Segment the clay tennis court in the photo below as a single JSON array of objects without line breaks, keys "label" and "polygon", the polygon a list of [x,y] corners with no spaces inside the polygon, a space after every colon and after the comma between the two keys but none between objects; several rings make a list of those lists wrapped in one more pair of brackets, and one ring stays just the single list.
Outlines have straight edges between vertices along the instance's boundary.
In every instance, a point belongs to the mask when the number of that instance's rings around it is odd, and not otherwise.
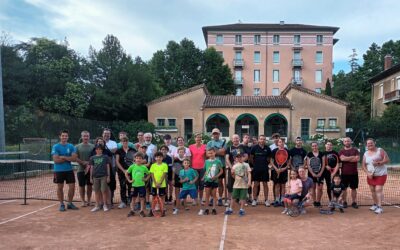
[{"label": "clay tennis court", "polygon": [[352,208],[345,209],[345,213],[336,213],[332,215],[321,215],[316,208],[307,208],[307,214],[294,218],[280,214],[282,208],[248,207],[246,216],[240,218],[237,214],[229,216],[222,215],[224,208],[218,207],[218,215],[197,216],[198,208],[191,207],[190,211],[181,212],[178,216],[171,215],[172,206],[167,206],[168,210],[167,216],[163,218],[142,218],[138,216],[127,218],[128,209],[113,209],[107,213],[101,212],[91,213],[89,207],[83,208],[77,211],[58,212],[57,202],[51,201],[30,201],[28,205],[20,205],[21,201],[0,201],[0,235],[1,249],[103,249],[118,248],[143,249],[292,249],[309,249],[322,248],[329,249],[351,247],[355,249],[396,249],[400,244],[398,233],[400,229],[400,207],[386,206],[384,214],[376,215],[369,211],[367,207],[362,207],[357,210]]}]

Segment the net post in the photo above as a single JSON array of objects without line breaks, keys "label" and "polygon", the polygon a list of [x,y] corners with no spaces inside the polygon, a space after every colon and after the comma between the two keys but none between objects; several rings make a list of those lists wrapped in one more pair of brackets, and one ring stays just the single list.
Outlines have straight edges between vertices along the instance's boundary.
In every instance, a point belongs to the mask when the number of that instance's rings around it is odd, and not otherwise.
[{"label": "net post", "polygon": [[25,158],[24,163],[24,203],[21,205],[28,205],[27,202],[27,161]]}]

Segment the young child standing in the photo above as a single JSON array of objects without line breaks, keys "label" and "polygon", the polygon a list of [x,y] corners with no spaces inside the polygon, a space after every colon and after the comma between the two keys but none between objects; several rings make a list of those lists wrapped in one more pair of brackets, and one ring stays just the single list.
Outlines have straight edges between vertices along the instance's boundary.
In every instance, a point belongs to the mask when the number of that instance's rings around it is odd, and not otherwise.
[{"label": "young child standing", "polygon": [[[245,215],[244,207],[247,199],[248,189],[251,185],[251,169],[248,163],[245,163],[241,153],[238,152],[235,156],[237,163],[234,164],[230,173],[234,179],[233,189],[232,196],[233,199],[238,199],[240,204],[239,216]],[[225,213],[227,215],[233,214],[233,206],[234,202],[231,202]]]},{"label": "young child standing", "polygon": [[163,154],[163,162],[167,164],[168,166],[167,186],[166,190],[165,203],[167,204],[171,204],[172,202],[172,197],[173,187],[172,182],[173,176],[172,169],[173,161],[172,157],[168,155],[169,150],[168,146],[164,145],[163,144],[160,148],[160,150]]},{"label": "young child standing", "polygon": [[285,207],[282,213],[283,214],[287,214],[288,210],[288,206],[289,202],[291,202],[296,199],[300,200],[302,191],[302,186],[303,188],[302,182],[298,175],[298,171],[296,170],[292,170],[290,176],[289,186],[289,190],[290,192],[284,195],[284,205]]},{"label": "young child standing", "polygon": [[340,175],[335,175],[333,178],[333,182],[331,185],[330,190],[331,188],[332,199],[333,203],[331,207],[331,211],[334,211],[337,206],[342,214],[343,212],[344,214],[343,205],[343,200],[342,195],[343,197],[343,192],[345,189],[345,188],[344,184],[341,183],[341,179]]},{"label": "young child standing", "polygon": [[[161,197],[160,201],[161,199],[162,207],[164,204],[164,200],[161,198],[165,195],[166,187],[166,181],[168,172],[168,168],[167,164],[162,162],[163,158],[163,154],[160,152],[156,152],[155,155],[155,160],[156,162],[151,165],[150,171],[152,183],[151,192],[151,194],[153,197],[157,195],[157,191],[158,191],[158,195]],[[150,209],[149,216],[150,217],[154,216],[153,215],[152,211]],[[165,211],[162,211],[162,215],[160,216],[164,217],[165,215]]]},{"label": "young child standing", "polygon": [[180,191],[182,187],[182,183],[180,182],[180,178],[179,176],[180,172],[183,168],[183,162],[186,158],[185,153],[185,147],[178,147],[177,152],[178,154],[174,157],[173,161],[172,172],[172,183],[174,187],[175,199],[174,205],[174,210],[178,207],[179,197]]},{"label": "young child standing", "polygon": [[103,201],[109,201],[108,192],[108,184],[110,181],[110,172],[111,160],[107,155],[103,155],[104,146],[100,144],[95,144],[95,150],[96,154],[90,158],[89,163],[92,169],[90,176],[91,182],[93,185],[93,190],[95,193],[96,206],[90,212],[96,212],[100,210],[102,205],[105,212],[109,210],[108,204],[99,204]]},{"label": "young child standing", "polygon": [[[141,152],[135,154],[135,163],[130,166],[125,173],[126,179],[132,184],[133,190],[131,194],[131,205],[130,203],[131,210],[128,214],[128,218],[129,217],[134,215],[134,206],[138,196],[140,200],[140,210],[139,214],[141,217],[145,217],[144,208],[145,199],[146,195],[146,182],[150,177],[148,168],[142,164],[144,156]],[[131,175],[131,178],[128,176]]]},{"label": "young child standing", "polygon": [[197,191],[196,184],[195,184],[198,178],[198,174],[195,170],[190,167],[191,163],[189,159],[184,159],[183,161],[183,165],[184,169],[181,169],[179,175],[179,179],[182,184],[182,188],[179,197],[180,202],[177,202],[176,207],[173,212],[174,215],[178,214],[180,203],[184,203],[183,204],[186,210],[187,206],[186,208],[186,202],[185,202],[188,195],[193,199],[194,204],[195,204],[197,197]]},{"label": "young child standing", "polygon": [[[216,150],[213,146],[207,150],[207,154],[208,158],[205,162],[205,173],[203,177],[202,181],[204,181],[205,193],[205,197],[206,201],[209,201],[211,195],[212,197],[212,214],[215,215],[217,214],[216,209],[216,205],[217,197],[216,192],[218,188],[218,179],[223,173],[223,166],[220,160],[216,158]],[[202,204],[201,208],[198,214],[201,215],[208,215],[210,210],[204,208],[205,204]]]},{"label": "young child standing", "polygon": [[[146,153],[147,149],[147,145],[144,145],[144,144],[140,146],[139,150],[144,156],[142,163],[144,165],[149,169],[150,169],[151,163],[149,160],[148,156]],[[146,184],[146,209],[150,209],[150,198],[149,200],[151,185],[151,179],[149,179]],[[139,209],[139,205],[138,204],[137,209]]]}]

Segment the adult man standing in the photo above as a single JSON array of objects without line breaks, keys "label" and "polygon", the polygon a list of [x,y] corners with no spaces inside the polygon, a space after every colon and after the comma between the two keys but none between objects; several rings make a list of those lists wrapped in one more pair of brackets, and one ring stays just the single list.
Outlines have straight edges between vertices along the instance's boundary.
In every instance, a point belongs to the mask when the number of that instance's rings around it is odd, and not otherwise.
[{"label": "adult man standing", "polygon": [[[238,134],[234,134],[233,136],[232,134],[232,144],[231,146],[227,148],[225,159],[226,165],[226,172],[227,174],[226,179],[227,183],[226,187],[228,192],[228,200],[231,200],[233,189],[234,179],[231,174],[232,168],[235,163],[235,156],[238,155],[238,154],[242,156],[243,161],[247,161],[248,157],[243,145],[240,144],[240,138]],[[225,205],[227,207],[230,205],[229,202],[226,202]]]},{"label": "adult man standing", "polygon": [[358,207],[356,202],[357,194],[358,182],[359,184],[358,169],[357,169],[359,158],[359,151],[355,148],[352,147],[352,141],[349,137],[345,137],[343,141],[344,147],[339,153],[340,160],[342,164],[342,182],[346,189],[343,194],[343,198],[344,202],[343,204],[344,208],[347,208],[347,189],[349,186],[351,190],[352,206],[353,208],[357,209]]},{"label": "adult man standing", "polygon": [[109,185],[110,189],[111,205],[110,203],[111,208],[113,207],[113,203],[114,193],[116,189],[116,170],[115,155],[114,155],[118,147],[116,142],[110,139],[111,137],[111,130],[107,128],[105,128],[102,135],[103,139],[106,144],[106,147],[112,154],[111,160],[112,166],[110,174],[110,181]]},{"label": "adult man standing", "polygon": [[171,157],[173,157],[173,152],[176,152],[177,151],[177,147],[173,145],[172,144],[172,140],[171,135],[167,134],[164,137],[164,144],[168,147],[169,151],[168,149],[168,155]]},{"label": "adult man standing", "polygon": [[254,145],[251,150],[250,161],[253,165],[252,175],[253,187],[253,196],[252,207],[257,205],[260,183],[263,183],[265,201],[264,202],[265,206],[269,207],[270,205],[268,200],[268,196],[269,166],[268,168],[269,159],[271,156],[271,152],[270,148],[266,144],[266,138],[264,134],[259,136],[258,144]]},{"label": "adult man standing", "polygon": [[54,162],[54,181],[57,185],[57,196],[60,203],[59,211],[66,211],[64,203],[64,194],[63,190],[64,184],[65,181],[69,188],[68,193],[68,200],[67,208],[72,210],[76,210],[78,209],[72,202],[74,196],[75,188],[75,177],[72,166],[71,162],[76,161],[76,148],[72,144],[68,143],[69,135],[68,130],[62,130],[59,135],[60,141],[59,143],[55,144],[52,148],[51,154]]},{"label": "adult man standing", "polygon": [[136,150],[140,151],[139,150],[139,149],[144,143],[144,133],[141,131],[140,130],[137,134],[137,138],[138,140],[135,144]]},{"label": "adult man standing", "polygon": [[291,159],[291,170],[298,170],[298,168],[304,166],[304,160],[307,154],[306,150],[303,147],[303,142],[300,136],[295,139],[295,147],[294,147],[289,151],[289,155]]},{"label": "adult man standing", "polygon": [[[89,160],[92,152],[94,148],[93,144],[89,143],[90,137],[90,133],[87,131],[81,131],[81,138],[82,142],[76,146],[77,157],[76,161],[79,163],[77,174],[78,181],[79,187],[79,191],[82,202],[82,207],[89,206],[91,205],[92,185],[90,181],[90,173]],[[85,192],[86,190],[87,200],[85,198]]]},{"label": "adult man standing", "polygon": [[[128,137],[128,133],[124,131],[120,131],[119,134],[119,136],[118,137],[120,142],[118,143],[117,144],[117,149],[120,149],[122,146],[122,138],[127,137]],[[137,149],[134,143],[133,143],[129,141],[128,144],[129,148],[133,148],[133,149],[137,150]]]},{"label": "adult man standing", "polygon": [[146,153],[148,157],[150,162],[153,162],[155,153],[157,152],[157,146],[153,144],[152,143],[152,134],[148,132],[144,134],[144,140],[143,144],[147,146],[147,148]]},{"label": "adult man standing", "polygon": [[207,143],[207,150],[214,148],[216,149],[216,158],[220,160],[223,166],[224,173],[219,177],[219,182],[218,191],[219,195],[218,202],[218,206],[223,206],[222,199],[223,194],[225,194],[225,199],[227,196],[227,190],[224,191],[225,181],[225,160],[226,144],[226,140],[222,139],[220,139],[220,131],[217,127],[212,130],[212,140]]}]

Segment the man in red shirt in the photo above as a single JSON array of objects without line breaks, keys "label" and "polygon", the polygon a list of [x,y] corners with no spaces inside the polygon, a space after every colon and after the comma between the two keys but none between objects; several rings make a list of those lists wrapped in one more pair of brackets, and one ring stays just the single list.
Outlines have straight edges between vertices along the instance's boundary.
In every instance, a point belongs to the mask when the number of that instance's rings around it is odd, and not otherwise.
[{"label": "man in red shirt", "polygon": [[343,204],[344,208],[347,208],[347,189],[349,186],[351,190],[352,206],[353,208],[357,209],[358,207],[356,200],[357,196],[357,190],[359,181],[358,172],[357,168],[359,160],[359,152],[356,148],[352,147],[352,141],[349,137],[345,137],[343,141],[344,147],[339,153],[340,160],[342,164],[342,182],[346,189],[343,194],[343,198],[344,202]]}]

